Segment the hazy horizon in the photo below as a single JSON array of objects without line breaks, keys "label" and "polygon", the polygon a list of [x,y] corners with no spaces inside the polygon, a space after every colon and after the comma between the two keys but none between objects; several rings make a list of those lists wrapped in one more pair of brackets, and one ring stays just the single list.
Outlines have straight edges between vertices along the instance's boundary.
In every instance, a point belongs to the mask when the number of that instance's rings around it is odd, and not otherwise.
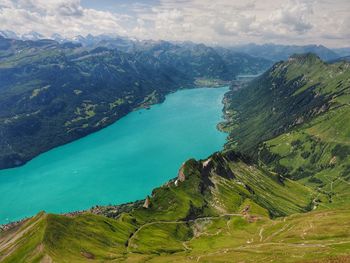
[{"label": "hazy horizon", "polygon": [[350,19],[347,15],[350,9],[350,2],[346,0],[329,1],[325,0],[305,0],[249,1],[242,3],[236,0],[219,0],[214,3],[208,0],[132,0],[128,1],[116,0],[103,0],[99,1],[85,0],[3,0],[0,4],[0,30],[10,30],[22,35],[33,30],[47,37],[57,33],[69,39],[77,35],[95,35],[104,34],[125,36],[142,40],[189,41],[211,45],[232,46],[251,43],[260,44],[272,43],[286,45],[323,45],[331,48],[348,47],[350,38]]}]

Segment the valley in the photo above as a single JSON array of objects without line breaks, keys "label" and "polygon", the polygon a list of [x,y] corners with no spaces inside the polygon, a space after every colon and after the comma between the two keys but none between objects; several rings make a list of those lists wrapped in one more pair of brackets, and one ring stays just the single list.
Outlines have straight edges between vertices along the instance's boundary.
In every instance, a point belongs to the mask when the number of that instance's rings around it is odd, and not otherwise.
[{"label": "valley", "polygon": [[41,213],[3,232],[0,238],[0,258],[4,263],[25,260],[29,262],[46,261],[58,261],[62,258],[75,262],[83,262],[87,260],[127,262],[226,262],[235,259],[244,262],[348,262],[350,251],[350,220],[348,163],[349,159],[348,147],[350,135],[347,122],[350,86],[350,65],[346,62],[326,63],[314,54],[293,55],[286,61],[277,63],[265,73],[241,88],[233,85],[224,98],[225,121],[218,126],[230,134],[224,149],[207,157],[187,160],[179,169],[178,176],[154,190],[144,200],[120,205],[96,206],[88,210],[64,215]]},{"label": "valley", "polygon": [[0,37],[0,106],[0,136],[5,139],[0,141],[0,169],[16,167],[24,164],[41,153],[73,141],[105,128],[134,110],[142,107],[146,107],[163,101],[166,95],[181,89],[204,85],[211,85],[219,80],[227,84],[239,74],[255,74],[263,71],[271,65],[271,61],[227,50],[219,50],[200,44],[174,44],[167,41],[131,43],[130,50],[113,49],[102,46],[85,47],[70,42],[61,44],[52,40],[25,41],[8,39]]},{"label": "valley", "polygon": [[344,0],[215,0],[0,0],[0,263],[289,263],[350,263],[350,0]]},{"label": "valley", "polygon": [[189,158],[204,158],[213,152],[221,150],[225,142],[226,134],[219,132],[216,128],[217,123],[221,121],[222,109],[223,105],[221,101],[228,87],[212,89],[207,88],[183,90],[170,94],[162,104],[154,105],[149,110],[144,109],[133,112],[107,128],[76,141],[54,149],[35,158],[23,166],[0,171],[0,192],[7,197],[0,201],[0,224],[21,219],[27,216],[32,216],[42,210],[59,213],[87,209],[95,205],[104,205],[128,202],[145,198],[151,192],[153,188],[166,182],[176,174],[179,166]]}]

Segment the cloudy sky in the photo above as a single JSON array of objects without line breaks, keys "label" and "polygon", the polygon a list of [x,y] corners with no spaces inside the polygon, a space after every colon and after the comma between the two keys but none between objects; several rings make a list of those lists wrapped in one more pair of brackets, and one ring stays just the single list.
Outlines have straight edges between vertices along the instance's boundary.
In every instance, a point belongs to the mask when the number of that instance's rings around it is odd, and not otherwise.
[{"label": "cloudy sky", "polygon": [[104,33],[135,37],[140,39],[188,40],[210,44],[232,45],[252,42],[259,43],[308,44],[321,44],[334,47],[350,46],[350,0],[206,0],[0,0],[0,30],[8,29],[20,34],[26,33],[32,30],[48,36],[55,32],[67,37],[91,33],[95,35]]}]

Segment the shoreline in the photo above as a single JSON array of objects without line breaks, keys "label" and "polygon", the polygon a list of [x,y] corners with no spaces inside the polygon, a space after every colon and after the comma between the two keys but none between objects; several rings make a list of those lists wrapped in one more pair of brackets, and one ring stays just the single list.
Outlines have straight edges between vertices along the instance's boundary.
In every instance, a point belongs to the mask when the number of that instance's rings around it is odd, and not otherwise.
[{"label": "shoreline", "polygon": [[[194,80],[191,86],[181,86],[176,89],[170,90],[164,94],[159,94],[156,90],[152,93],[147,95],[142,102],[140,102],[136,105],[129,111],[123,113],[115,119],[110,121],[104,122],[101,127],[96,127],[92,131],[82,135],[75,138],[69,139],[65,142],[56,145],[56,146],[48,148],[48,149],[39,153],[32,157],[24,159],[17,165],[13,165],[9,167],[0,168],[0,172],[4,170],[8,170],[17,168],[22,167],[32,160],[45,153],[49,151],[65,145],[69,144],[86,137],[112,125],[118,121],[125,117],[129,114],[136,111],[144,109],[149,110],[153,105],[162,104],[165,100],[167,96],[174,93],[178,91],[185,90],[205,88],[222,88],[226,86],[230,86],[232,81],[226,81],[220,80],[220,83],[226,83],[226,85],[223,84],[217,85],[200,86],[196,85]],[[149,97],[153,94],[156,96],[152,98]],[[104,118],[100,120],[102,122]]]},{"label": "shoreline", "polygon": [[[84,213],[89,212],[96,214],[99,214],[97,208],[100,208],[105,209],[109,207],[115,208],[124,207],[130,204],[131,203],[133,204],[139,202],[139,200],[135,200],[137,201],[133,201],[126,203],[120,203],[110,206],[112,205],[96,205],[90,208],[80,210],[76,210],[65,212],[57,212],[59,213],[52,212],[47,212],[66,216],[73,216]],[[7,230],[12,229],[30,219],[36,216],[39,213],[36,213],[36,214],[22,218],[17,220],[5,222],[1,224],[0,225],[0,233]],[[202,87],[204,86],[193,86],[190,88],[182,88],[176,91],[174,91],[164,96],[164,100],[160,103],[163,103],[168,95],[172,94],[178,91],[185,90],[202,89],[200,88],[207,89],[226,88],[225,93],[224,93],[221,101],[222,105],[222,109],[223,111],[225,105],[224,102],[225,95],[230,91],[230,87],[228,86]],[[221,150],[223,150],[226,142],[221,146]],[[225,116],[221,115],[221,121],[223,121]],[[220,131],[217,126],[216,125],[216,129]],[[169,181],[165,182],[169,184]],[[9,169],[13,169],[15,168],[11,168]],[[170,181],[172,180],[174,179],[170,179]],[[157,187],[159,186],[154,186]]]}]

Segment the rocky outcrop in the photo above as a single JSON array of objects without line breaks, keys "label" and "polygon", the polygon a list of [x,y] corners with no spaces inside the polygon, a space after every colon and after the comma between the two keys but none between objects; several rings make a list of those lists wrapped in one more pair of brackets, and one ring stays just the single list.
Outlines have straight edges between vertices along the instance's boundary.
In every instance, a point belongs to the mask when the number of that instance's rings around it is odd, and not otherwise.
[{"label": "rocky outcrop", "polygon": [[184,173],[184,164],[183,164],[180,169],[178,173],[177,181],[182,182],[184,182],[186,179],[186,177]]},{"label": "rocky outcrop", "polygon": [[151,203],[150,197],[148,196],[147,196],[143,205],[143,209],[144,208],[148,209],[150,207]]}]

